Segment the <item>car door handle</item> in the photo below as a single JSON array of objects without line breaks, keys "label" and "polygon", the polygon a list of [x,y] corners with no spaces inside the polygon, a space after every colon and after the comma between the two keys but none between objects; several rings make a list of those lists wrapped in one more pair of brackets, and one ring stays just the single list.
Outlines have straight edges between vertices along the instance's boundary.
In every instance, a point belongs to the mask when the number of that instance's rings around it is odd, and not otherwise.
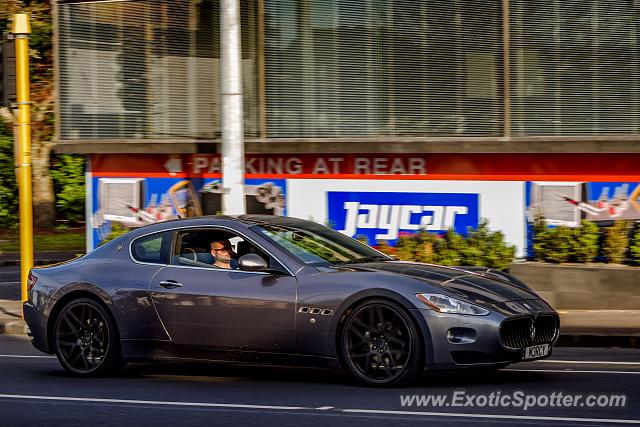
[{"label": "car door handle", "polygon": [[182,284],[174,280],[165,280],[158,283],[163,287],[169,289],[181,287],[183,286]]}]

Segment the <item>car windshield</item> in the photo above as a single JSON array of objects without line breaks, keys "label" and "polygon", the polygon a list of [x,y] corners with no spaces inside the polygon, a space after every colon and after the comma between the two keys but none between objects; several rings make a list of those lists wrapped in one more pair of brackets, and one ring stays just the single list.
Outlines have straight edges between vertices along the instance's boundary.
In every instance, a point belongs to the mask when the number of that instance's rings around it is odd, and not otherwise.
[{"label": "car windshield", "polygon": [[269,238],[276,244],[306,264],[317,266],[336,265],[361,262],[380,261],[389,261],[393,259],[364,244],[341,233],[317,224],[310,223],[303,228],[286,225],[264,224],[257,225],[250,227],[255,231]]}]

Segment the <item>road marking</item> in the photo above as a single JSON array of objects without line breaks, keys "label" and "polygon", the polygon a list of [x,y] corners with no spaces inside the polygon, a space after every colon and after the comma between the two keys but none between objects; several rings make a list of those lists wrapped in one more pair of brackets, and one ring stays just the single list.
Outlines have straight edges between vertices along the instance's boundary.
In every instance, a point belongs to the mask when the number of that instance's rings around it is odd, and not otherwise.
[{"label": "road marking", "polygon": [[608,371],[586,370],[560,369],[552,370],[554,369],[504,369],[501,371],[518,372],[538,372],[561,373],[592,373],[615,374],[640,374],[640,371]]},{"label": "road marking", "polygon": [[[98,398],[88,398],[53,396],[22,395],[0,394],[0,398],[22,400],[38,400],[84,402],[102,403],[133,404],[161,406],[175,406],[221,408],[242,409],[267,409],[289,411],[311,411],[315,410],[322,411],[334,408],[330,406],[323,406],[317,408],[294,406],[257,405],[247,404],[221,403],[189,402],[154,401]],[[360,409],[342,409],[337,411],[347,414],[407,415],[421,416],[496,419],[523,420],[562,421],[598,423],[640,424],[640,420],[624,419],[586,418],[565,417],[531,416],[491,414],[437,412],[389,410]]]},{"label": "road marking", "polygon": [[179,406],[200,407],[223,408],[258,409],[268,409],[296,411],[303,410],[314,410],[310,407],[288,406],[260,405],[246,404],[222,403],[190,402],[155,401],[119,399],[95,398],[65,397],[61,396],[16,395],[4,394],[0,394],[0,398],[26,400],[45,400],[60,401],[83,402],[106,403],[133,404],[164,406]]},{"label": "road marking", "polygon": [[410,411],[380,410],[349,409],[342,409],[341,411],[347,413],[379,414],[384,415],[413,415],[426,416],[449,417],[472,418],[508,419],[515,420],[531,420],[554,421],[586,422],[593,423],[608,423],[631,424],[640,424],[640,420],[626,419],[581,418],[567,417],[531,416],[488,414],[460,413],[436,412]]},{"label": "road marking", "polygon": [[0,355],[0,357],[9,358],[56,358],[56,356],[36,355]]},{"label": "road marking", "polygon": [[640,362],[625,362],[603,361],[583,361],[561,360],[551,360],[547,359],[545,360],[540,360],[536,362],[541,363],[555,363],[578,364],[599,364],[620,365],[640,365]]}]

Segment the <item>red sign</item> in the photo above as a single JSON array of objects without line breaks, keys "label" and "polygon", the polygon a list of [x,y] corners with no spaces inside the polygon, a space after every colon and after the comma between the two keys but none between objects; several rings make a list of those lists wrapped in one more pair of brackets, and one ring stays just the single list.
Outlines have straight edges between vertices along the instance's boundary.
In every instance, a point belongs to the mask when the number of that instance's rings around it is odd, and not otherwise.
[{"label": "red sign", "polygon": [[[330,154],[324,155],[302,154],[267,154],[261,155],[247,155],[245,164],[246,178],[289,179],[303,178],[326,179],[420,179],[438,180],[589,181],[640,181],[640,154]],[[92,172],[94,176],[116,176],[216,178],[221,176],[221,159],[219,155],[209,154],[175,155],[150,155],[96,154],[91,156]]]}]

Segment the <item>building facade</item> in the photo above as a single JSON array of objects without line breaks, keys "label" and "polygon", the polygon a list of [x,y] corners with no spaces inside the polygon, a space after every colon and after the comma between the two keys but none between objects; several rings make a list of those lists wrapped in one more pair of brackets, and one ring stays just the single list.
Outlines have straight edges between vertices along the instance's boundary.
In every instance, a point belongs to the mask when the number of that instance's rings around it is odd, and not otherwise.
[{"label": "building facade", "polygon": [[[532,218],[542,213],[551,224],[574,226],[583,218],[605,223],[618,219],[640,220],[640,52],[638,48],[640,5],[637,1],[561,0],[241,0],[244,121],[247,158],[245,190],[249,212],[291,215],[327,223],[351,235],[367,235],[370,239],[395,241],[399,234],[425,228],[436,233],[452,227],[461,232],[487,218],[491,228],[502,230],[521,256],[530,248]],[[220,212],[219,3],[209,0],[56,1],[58,120],[58,151],[87,154],[91,160],[88,175],[88,248],[92,248],[109,234],[114,223],[135,226],[172,217]]]}]

